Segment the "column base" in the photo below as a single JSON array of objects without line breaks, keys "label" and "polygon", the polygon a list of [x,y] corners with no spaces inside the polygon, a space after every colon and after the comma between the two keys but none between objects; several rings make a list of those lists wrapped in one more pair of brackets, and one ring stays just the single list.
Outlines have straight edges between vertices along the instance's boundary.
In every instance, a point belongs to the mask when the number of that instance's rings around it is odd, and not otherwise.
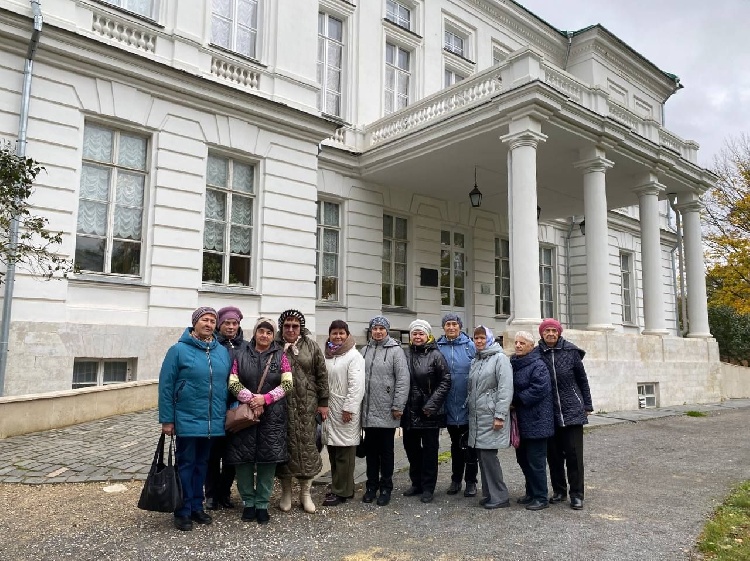
[{"label": "column base", "polygon": [[603,332],[614,331],[615,327],[610,324],[591,324],[586,326],[586,331],[599,331]]},{"label": "column base", "polygon": [[641,333],[641,335],[647,335],[662,336],[667,336],[669,335],[669,331],[665,329],[654,329],[648,330],[644,329]]},{"label": "column base", "polygon": [[705,338],[703,339],[713,338],[713,334],[706,332],[700,332],[694,333],[690,332],[684,337],[689,338]]}]

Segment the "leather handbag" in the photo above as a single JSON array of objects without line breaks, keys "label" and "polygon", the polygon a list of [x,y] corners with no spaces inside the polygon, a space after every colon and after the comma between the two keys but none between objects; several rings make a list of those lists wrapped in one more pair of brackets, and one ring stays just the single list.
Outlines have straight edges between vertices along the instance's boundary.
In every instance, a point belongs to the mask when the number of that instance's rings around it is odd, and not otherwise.
[{"label": "leather handbag", "polygon": [[[244,429],[259,423],[261,413],[254,409],[247,403],[240,403],[237,407],[229,409],[226,414],[225,423],[225,430],[231,432],[237,432]],[[259,384],[256,394],[259,394],[267,375],[273,357],[269,357]]]},{"label": "leather handbag", "polygon": [[517,418],[517,415],[515,411],[511,411],[510,415],[511,419],[510,442],[514,448],[518,448],[520,445],[520,435]]},{"label": "leather handbag", "polygon": [[181,482],[176,467],[173,463],[173,450],[174,436],[170,441],[167,464],[164,463],[165,434],[162,433],[159,440],[151,467],[140,496],[137,506],[141,509],[156,512],[173,512],[182,507],[183,499]]}]

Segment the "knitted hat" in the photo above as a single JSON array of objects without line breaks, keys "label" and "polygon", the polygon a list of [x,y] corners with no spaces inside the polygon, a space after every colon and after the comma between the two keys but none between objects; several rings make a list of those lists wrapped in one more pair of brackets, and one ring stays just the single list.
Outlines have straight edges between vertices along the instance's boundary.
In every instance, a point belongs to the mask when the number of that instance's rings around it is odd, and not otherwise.
[{"label": "knitted hat", "polygon": [[410,336],[415,331],[421,331],[425,333],[428,337],[432,337],[432,329],[429,323],[424,320],[418,319],[414,321],[409,325],[409,330]]},{"label": "knitted hat", "polygon": [[204,315],[209,314],[213,315],[218,321],[218,316],[216,310],[211,307],[199,307],[193,312],[192,317],[192,325],[195,326],[200,318]]},{"label": "knitted hat", "polygon": [[562,335],[563,330],[562,326],[559,321],[552,318],[545,318],[541,323],[539,327],[539,332],[540,336],[544,336],[543,335],[544,330],[550,327],[557,329],[559,335]]},{"label": "knitted hat", "polygon": [[384,328],[389,331],[390,329],[390,324],[388,320],[383,316],[378,315],[372,318],[369,323],[369,331],[375,326],[380,326]]},{"label": "knitted hat", "polygon": [[289,318],[293,318],[298,320],[300,324],[300,329],[302,332],[305,328],[305,318],[303,314],[299,311],[295,309],[288,309],[280,314],[278,322],[278,326],[283,326],[285,320]]},{"label": "knitted hat", "polygon": [[275,336],[276,332],[276,326],[275,321],[269,318],[261,316],[257,320],[253,329],[253,336],[261,326],[262,327],[266,328],[272,331]]},{"label": "knitted hat", "polygon": [[463,324],[461,318],[456,314],[451,312],[446,314],[445,314],[442,319],[442,326],[443,328],[448,321],[454,321],[458,323],[459,324],[459,328],[463,329]]},{"label": "knitted hat", "polygon": [[227,320],[234,319],[239,323],[243,319],[243,315],[240,310],[236,307],[232,306],[228,306],[222,308],[218,310],[218,314],[217,327],[219,327]]}]

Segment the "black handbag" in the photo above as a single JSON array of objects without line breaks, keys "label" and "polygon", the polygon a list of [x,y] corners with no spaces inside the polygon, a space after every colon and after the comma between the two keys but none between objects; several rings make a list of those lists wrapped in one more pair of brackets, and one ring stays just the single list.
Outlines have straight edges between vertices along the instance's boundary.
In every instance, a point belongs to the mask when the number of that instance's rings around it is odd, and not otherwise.
[{"label": "black handbag", "polygon": [[168,455],[167,464],[164,463],[165,434],[163,432],[158,442],[153,461],[138,502],[138,508],[149,511],[158,512],[173,512],[182,507],[183,503],[182,487],[176,466],[173,462],[173,449],[174,437],[171,437]]}]

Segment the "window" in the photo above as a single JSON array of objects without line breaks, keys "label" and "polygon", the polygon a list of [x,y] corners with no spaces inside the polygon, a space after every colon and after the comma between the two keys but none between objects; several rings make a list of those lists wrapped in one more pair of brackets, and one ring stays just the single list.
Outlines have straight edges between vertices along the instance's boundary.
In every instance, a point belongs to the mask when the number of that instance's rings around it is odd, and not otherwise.
[{"label": "window", "polygon": [[409,104],[410,86],[410,61],[411,53],[401,47],[388,43],[386,45],[386,72],[385,95],[385,113],[389,114],[404,108]]},{"label": "window", "polygon": [[384,214],[383,219],[382,285],[382,306],[389,306],[406,307],[407,291],[407,219]]},{"label": "window", "polygon": [[445,82],[444,87],[448,87],[464,79],[464,76],[452,70],[445,68]]},{"label": "window", "polygon": [[316,278],[317,296],[319,300],[332,302],[339,301],[339,262],[341,229],[340,224],[340,204],[326,201],[318,201],[317,206],[317,221],[318,225],[316,251]]},{"label": "window", "polygon": [[232,159],[209,154],[207,169],[202,277],[203,282],[222,284],[232,284],[250,286],[251,282],[251,261],[253,230],[254,184],[255,167]]},{"label": "window", "polygon": [[494,47],[492,53],[493,66],[503,63],[508,57],[507,53],[500,49],[496,47]]},{"label": "window", "polygon": [[338,19],[324,13],[318,13],[318,51],[317,74],[318,81],[321,87],[318,93],[318,108],[325,113],[341,117],[342,93],[343,38],[343,22]]},{"label": "window", "polygon": [[509,246],[509,241],[501,238],[495,238],[495,315],[510,316],[510,269]]},{"label": "window", "polygon": [[78,270],[85,271],[131,275],[139,275],[141,266],[142,224],[147,162],[147,138],[140,136],[88,123],[84,127],[83,151],[76,238],[75,265]]},{"label": "window", "polygon": [[107,3],[120,8],[124,10],[150,18],[154,16],[154,6],[155,0],[103,0]]},{"label": "window", "polygon": [[620,256],[621,290],[622,310],[622,319],[623,323],[634,324],[633,313],[632,266],[632,254],[622,252]]},{"label": "window", "polygon": [[541,318],[547,318],[554,317],[555,302],[554,301],[554,277],[553,248],[544,247],[540,247],[539,254],[540,305],[541,307]]},{"label": "window", "polygon": [[641,383],[637,385],[639,408],[657,408],[657,399],[658,383]]},{"label": "window", "polygon": [[449,51],[462,57],[466,57],[465,48],[465,38],[452,31],[445,30],[444,48]]},{"label": "window", "polygon": [[411,10],[402,4],[393,0],[386,0],[386,19],[405,29],[411,30],[411,17],[412,15]]},{"label": "window", "polygon": [[465,244],[465,237],[463,233],[452,231],[441,231],[440,279],[439,283],[441,294],[441,305],[454,308],[465,308],[466,249]]},{"label": "window", "polygon": [[211,29],[211,43],[248,57],[256,58],[256,49],[258,30],[258,0],[212,0]]},{"label": "window", "polygon": [[72,385],[72,389],[87,387],[99,386],[126,382],[130,380],[131,364],[136,359],[110,359],[106,360],[96,359],[75,359],[74,363]]}]

